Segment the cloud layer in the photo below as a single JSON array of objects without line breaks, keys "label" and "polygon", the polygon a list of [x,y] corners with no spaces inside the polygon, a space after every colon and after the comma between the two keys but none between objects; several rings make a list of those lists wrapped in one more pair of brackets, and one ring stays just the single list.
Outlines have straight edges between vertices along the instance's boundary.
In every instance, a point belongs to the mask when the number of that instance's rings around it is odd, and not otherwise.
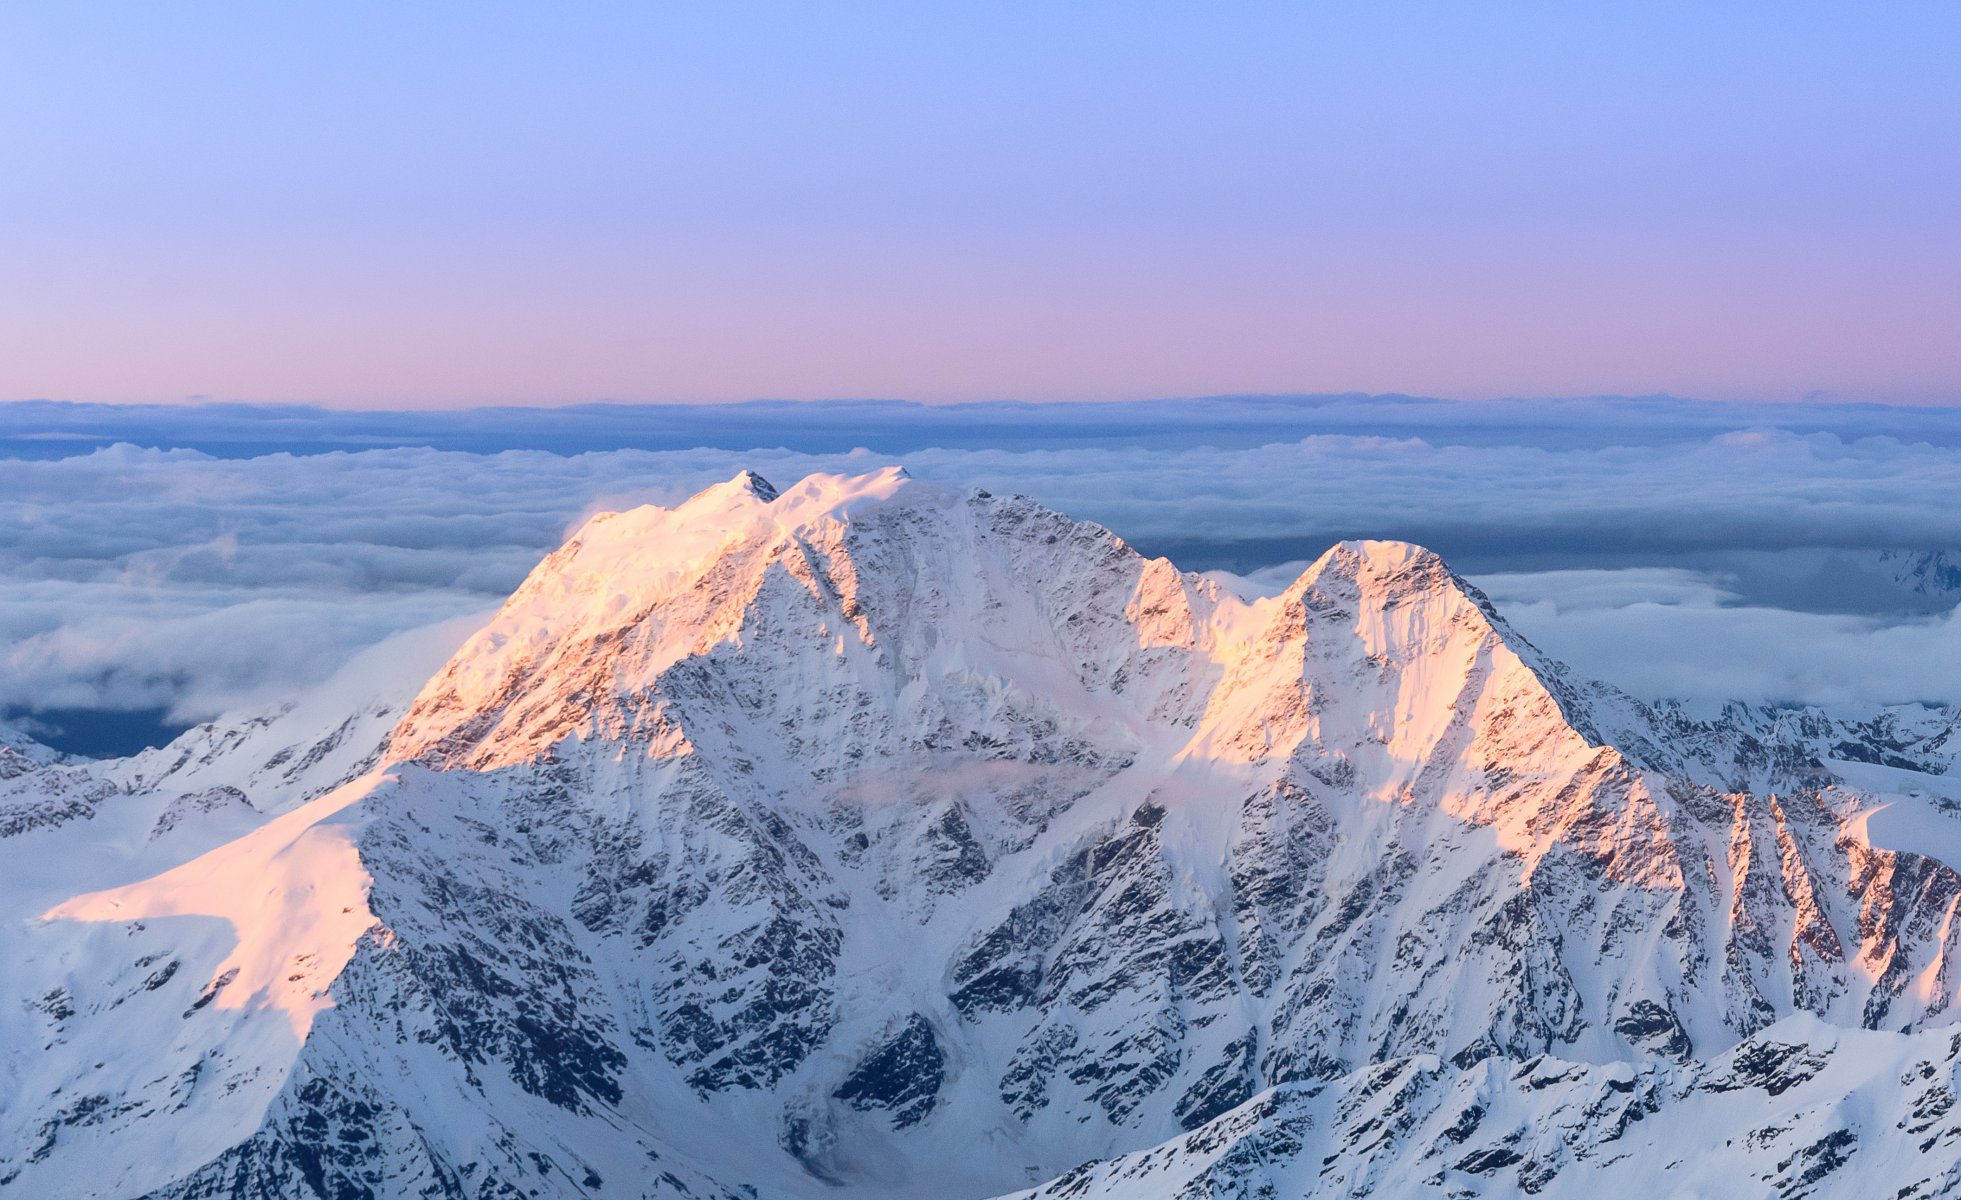
[{"label": "cloud layer", "polygon": [[1879,616],[1806,612],[1741,603],[1704,575],[1634,571],[1557,572],[1486,577],[1477,580],[1511,623],[1545,651],[1637,695],[1707,701],[1730,699],[1802,701],[1830,706],[1867,706],[1918,701],[1952,703],[1961,697],[1961,610],[1926,616]]},{"label": "cloud layer", "polygon": [[[491,609],[585,513],[646,502],[672,503],[746,465],[784,484],[810,471],[862,471],[900,459],[920,478],[1028,494],[1192,568],[1253,572],[1273,586],[1338,537],[1369,536],[1420,540],[1487,585],[1517,626],[1552,652],[1640,694],[1858,702],[1961,698],[1961,634],[1944,598],[1886,606],[1838,604],[1822,562],[1875,562],[1878,549],[1961,547],[1961,450],[1937,441],[1760,430],[1656,436],[1646,444],[1476,444],[1469,438],[1322,434],[1257,446],[1068,445],[1059,449],[929,447],[906,454],[699,450],[477,453],[408,448],[239,458],[121,446],[66,458],[7,462],[0,486],[0,707],[166,709],[186,720],[293,696],[387,634]],[[1786,560],[1809,564],[1776,596],[1757,585]]]}]

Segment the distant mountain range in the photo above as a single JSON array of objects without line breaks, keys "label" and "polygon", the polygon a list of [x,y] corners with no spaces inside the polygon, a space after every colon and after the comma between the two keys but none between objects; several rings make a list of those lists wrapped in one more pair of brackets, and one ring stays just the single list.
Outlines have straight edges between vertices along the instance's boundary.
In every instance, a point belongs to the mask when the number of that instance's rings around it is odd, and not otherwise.
[{"label": "distant mountain range", "polygon": [[[132,759],[72,762],[12,733],[0,739],[0,1195],[121,1198],[910,1197],[1947,1196],[1960,1192],[1961,793],[1955,711],[1923,706],[1867,714],[1734,705],[1714,715],[1640,702],[1548,661],[1436,555],[1403,542],[1341,542],[1277,596],[1252,602],[1026,499],[923,485],[897,470],[776,487],[746,472],[670,510],[648,507],[588,520],[433,677],[385,662],[285,711],[204,726]],[[1952,588],[1954,563],[1900,559],[1901,579]]]}]

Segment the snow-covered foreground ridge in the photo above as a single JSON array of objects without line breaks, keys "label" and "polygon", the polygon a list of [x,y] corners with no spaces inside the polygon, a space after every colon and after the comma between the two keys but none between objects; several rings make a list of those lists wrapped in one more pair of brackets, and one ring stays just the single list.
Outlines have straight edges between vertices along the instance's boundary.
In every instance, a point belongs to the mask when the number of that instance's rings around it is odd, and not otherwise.
[{"label": "snow-covered foreground ridge", "polygon": [[1382,541],[1336,545],[1279,597],[1249,602],[1022,498],[944,491],[892,473],[808,479],[782,493],[746,473],[671,510],[645,508],[591,519],[417,693],[391,691],[388,663],[286,713],[194,731],[172,747],[113,764],[71,764],[21,742],[0,743],[0,1194],[72,1197],[601,1197],[1482,1195],[1943,1196],[1961,1189],[1955,827],[1945,795],[1950,716],[1842,718],[1737,709],[1700,721],[1567,677],[1426,550]]}]

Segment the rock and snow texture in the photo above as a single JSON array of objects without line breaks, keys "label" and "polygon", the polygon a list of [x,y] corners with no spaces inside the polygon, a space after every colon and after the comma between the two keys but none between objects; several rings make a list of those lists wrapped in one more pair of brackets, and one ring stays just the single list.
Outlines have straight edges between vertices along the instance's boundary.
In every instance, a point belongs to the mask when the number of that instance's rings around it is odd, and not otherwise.
[{"label": "rock and snow texture", "polygon": [[1339,544],[1280,596],[1249,603],[1025,499],[939,490],[892,472],[774,487],[746,473],[679,506],[594,517],[406,702],[383,689],[345,711],[197,731],[166,751],[99,767],[0,754],[1,869],[9,915],[0,937],[0,1192],[81,1197],[958,1196],[1571,1195],[1948,1195],[1961,1159],[1957,806],[1948,800],[1947,712],[1849,718],[1736,709],[1706,720],[1567,677],[1426,550],[1389,542]]}]

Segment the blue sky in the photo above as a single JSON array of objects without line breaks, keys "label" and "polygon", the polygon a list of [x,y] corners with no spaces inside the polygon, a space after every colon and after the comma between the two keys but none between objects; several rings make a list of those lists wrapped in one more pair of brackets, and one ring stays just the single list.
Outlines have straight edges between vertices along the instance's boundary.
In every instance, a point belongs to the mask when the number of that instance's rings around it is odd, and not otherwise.
[{"label": "blue sky", "polygon": [[1245,392],[1407,391],[1469,398],[1655,392],[1733,399],[1961,400],[1961,221],[1961,8],[1950,4],[1400,4],[194,5],[18,3],[0,11],[0,398],[175,402],[191,396],[355,407],[881,396],[927,401],[1105,399]]}]

